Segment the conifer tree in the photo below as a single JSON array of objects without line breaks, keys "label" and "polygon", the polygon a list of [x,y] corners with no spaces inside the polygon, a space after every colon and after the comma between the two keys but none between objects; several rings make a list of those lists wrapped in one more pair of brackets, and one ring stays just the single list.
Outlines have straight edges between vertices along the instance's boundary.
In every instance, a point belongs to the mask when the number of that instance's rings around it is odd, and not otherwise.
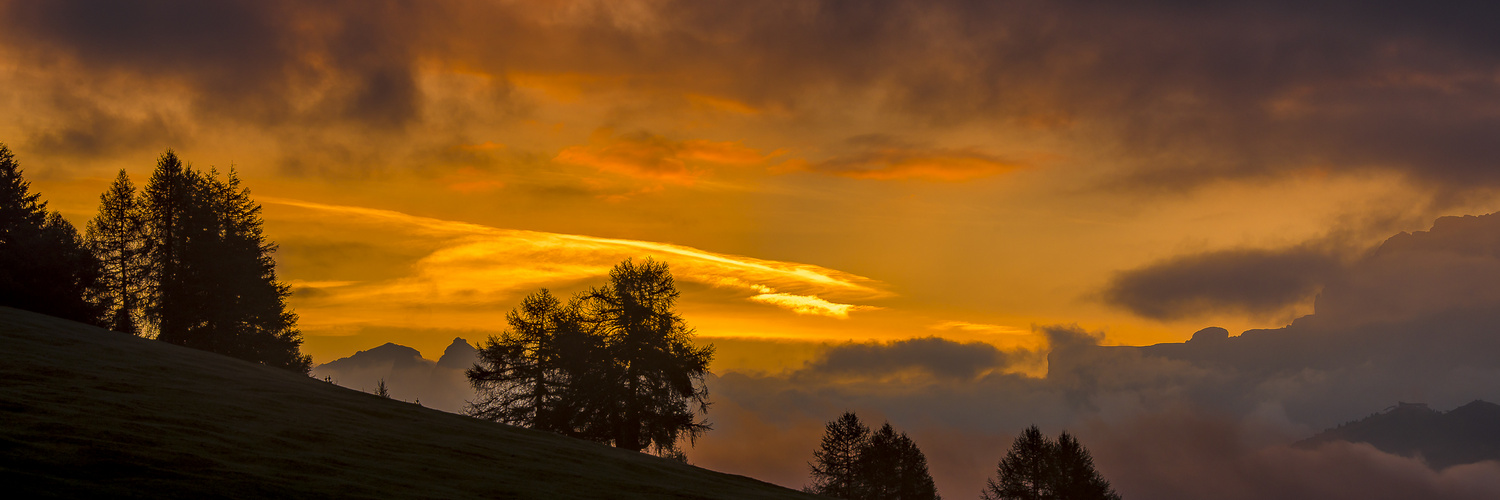
[{"label": "conifer tree", "polygon": [[677,445],[684,436],[690,441],[710,427],[695,416],[708,408],[703,379],[713,352],[712,346],[696,347],[691,344],[692,332],[673,309],[678,294],[666,264],[648,260],[639,266],[628,259],[611,270],[609,284],[576,297],[565,306],[545,290],[530,295],[506,317],[510,328],[499,337],[491,337],[479,354],[479,360],[466,374],[479,395],[465,410],[472,416],[550,431],[606,443],[634,451],[650,450],[663,457],[684,457]]},{"label": "conifer tree", "polygon": [[814,461],[809,464],[812,480],[809,491],[816,494],[837,498],[848,499],[856,498],[861,489],[860,459],[861,451],[865,449],[869,440],[869,430],[853,412],[845,412],[838,419],[828,422],[819,448],[814,451]]},{"label": "conifer tree", "polygon": [[988,500],[1048,500],[1056,498],[1052,486],[1052,467],[1053,443],[1034,425],[1024,430],[1016,439],[1009,452],[998,465],[998,482],[993,478],[988,480],[984,498]]},{"label": "conifer tree", "polygon": [[638,451],[651,447],[664,454],[670,454],[682,436],[692,440],[710,428],[706,421],[696,420],[696,413],[707,413],[707,391],[702,381],[713,355],[713,346],[696,347],[691,344],[692,332],[674,310],[678,293],[667,264],[648,259],[639,265],[627,259],[610,270],[610,282],[604,287],[593,289],[587,296],[588,314],[593,330],[602,335],[611,360],[607,375],[612,380],[604,386],[613,393],[602,397],[610,406],[594,406],[613,427],[612,441],[616,447]]},{"label": "conifer tree", "polygon": [[206,174],[189,168],[170,149],[159,158],[157,168],[142,195],[147,259],[147,316],[154,324],[158,340],[215,352],[250,361],[305,373],[311,368],[311,359],[300,352],[301,336],[295,325],[298,316],[287,310],[285,300],[290,294],[289,286],[277,280],[272,255],[277,247],[264,239],[259,206],[253,202],[232,168],[225,180],[212,170]]},{"label": "conifer tree", "polygon": [[1119,496],[1094,468],[1090,455],[1073,437],[1064,431],[1056,442],[1044,436],[1034,424],[1021,433],[997,468],[997,477],[989,479],[981,497],[987,500],[1119,500]]},{"label": "conifer tree", "polygon": [[158,159],[157,166],[143,191],[139,203],[142,212],[145,244],[147,285],[144,309],[157,339],[179,344],[184,343],[185,330],[192,316],[186,309],[185,277],[180,271],[183,248],[186,242],[182,220],[183,216],[189,209],[190,194],[195,184],[192,173],[169,148]]},{"label": "conifer tree", "polygon": [[910,500],[934,500],[938,498],[934,482],[929,473],[924,455],[912,440],[904,433],[898,433],[887,423],[871,435],[866,444],[860,451],[857,463],[858,478],[853,498],[873,500],[893,499]]},{"label": "conifer tree", "polygon": [[137,204],[135,189],[123,168],[107,191],[101,195],[99,213],[87,226],[85,240],[90,250],[100,262],[102,270],[98,294],[109,307],[105,314],[106,325],[116,331],[133,334],[140,334],[137,321],[146,284],[145,273],[144,220]]},{"label": "conifer tree", "polygon": [[508,328],[498,337],[490,337],[478,354],[478,362],[466,372],[479,397],[469,404],[467,411],[471,416],[516,425],[583,437],[597,431],[582,417],[590,400],[587,391],[600,381],[589,379],[589,372],[610,361],[598,358],[602,351],[597,338],[584,330],[579,301],[575,299],[565,306],[547,290],[543,289],[524,298],[520,306],[506,315]]},{"label": "conifer tree", "polygon": [[0,306],[9,306],[91,324],[101,324],[102,308],[96,295],[99,276],[99,263],[84,246],[75,228],[57,212],[48,212],[39,194],[31,193],[13,153],[4,144],[0,144]]},{"label": "conifer tree", "polygon": [[1056,478],[1054,489],[1058,499],[1107,500],[1119,500],[1120,496],[1114,492],[1108,481],[1095,469],[1090,453],[1072,436],[1066,432],[1061,432],[1054,448],[1053,459]]}]

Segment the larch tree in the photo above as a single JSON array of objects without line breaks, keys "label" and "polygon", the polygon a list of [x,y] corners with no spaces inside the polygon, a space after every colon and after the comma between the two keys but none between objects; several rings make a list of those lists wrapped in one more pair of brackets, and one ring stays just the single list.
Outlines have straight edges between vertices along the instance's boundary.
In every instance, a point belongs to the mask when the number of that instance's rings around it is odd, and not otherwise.
[{"label": "larch tree", "polygon": [[987,500],[1120,500],[1119,496],[1095,469],[1089,452],[1070,435],[1064,431],[1055,442],[1045,437],[1035,425],[1027,428],[1016,440],[1010,450],[997,466],[997,476],[988,480],[981,497]]},{"label": "larch tree", "polygon": [[465,373],[479,396],[467,408],[468,415],[499,422],[583,437],[592,429],[583,417],[590,402],[586,387],[596,384],[589,373],[601,360],[602,347],[597,338],[584,329],[587,323],[581,319],[580,304],[576,299],[565,305],[544,288],[524,298],[519,307],[507,314],[508,329],[497,337],[490,337],[479,351],[477,363]]},{"label": "larch tree", "polygon": [[708,401],[703,379],[713,355],[712,346],[697,347],[692,344],[692,332],[674,310],[678,293],[666,264],[648,260],[638,266],[629,259],[611,269],[609,283],[580,295],[565,305],[544,289],[529,296],[507,316],[508,330],[498,337],[491,337],[481,350],[478,361],[466,373],[478,396],[467,407],[469,415],[607,443],[634,451],[650,450],[662,456],[682,457],[678,444],[684,438],[691,441],[710,427],[696,416],[707,411]]},{"label": "larch tree", "polygon": [[924,455],[912,440],[904,433],[897,433],[889,423],[885,424],[872,434],[860,452],[856,468],[859,473],[861,487],[856,487],[856,498],[871,500],[897,499],[906,500],[937,500],[938,496],[934,482],[929,473]]},{"label": "larch tree", "polygon": [[1053,443],[1034,425],[1024,430],[1014,442],[1010,450],[997,466],[997,478],[990,478],[981,496],[986,500],[1051,500],[1057,498],[1052,487],[1053,479]]},{"label": "larch tree", "polygon": [[811,493],[842,499],[855,499],[863,489],[860,460],[862,451],[867,448],[870,437],[870,431],[853,412],[845,412],[838,418],[827,423],[819,448],[814,451],[814,460],[809,465],[812,482],[807,489]]},{"label": "larch tree", "polygon": [[39,194],[31,192],[20,167],[9,148],[0,143],[0,306],[8,306],[96,325],[102,324],[103,306],[97,293],[100,270],[99,263],[85,247],[74,226],[57,212],[48,212]]},{"label": "larch tree", "polygon": [[1062,432],[1055,444],[1053,452],[1053,463],[1056,480],[1053,487],[1058,499],[1103,500],[1120,500],[1120,496],[1113,490],[1109,482],[1095,469],[1091,455],[1073,436],[1066,432]]},{"label": "larch tree", "polygon": [[680,439],[687,438],[690,442],[710,428],[707,422],[697,418],[697,413],[707,413],[708,395],[703,379],[713,355],[713,346],[695,347],[691,341],[693,333],[674,309],[679,294],[667,264],[648,259],[639,264],[627,259],[610,270],[608,284],[588,292],[586,313],[596,332],[602,336],[611,360],[606,388],[614,393],[604,397],[613,407],[597,408],[613,429],[611,440],[616,447],[637,451],[652,447],[660,454],[673,454]]},{"label": "larch tree", "polygon": [[98,294],[108,306],[105,316],[106,325],[116,331],[137,335],[141,333],[138,327],[138,318],[142,304],[145,283],[145,254],[144,223],[137,203],[135,189],[123,168],[107,191],[100,196],[100,207],[97,216],[88,223],[85,235],[86,244],[100,263],[102,270]]}]

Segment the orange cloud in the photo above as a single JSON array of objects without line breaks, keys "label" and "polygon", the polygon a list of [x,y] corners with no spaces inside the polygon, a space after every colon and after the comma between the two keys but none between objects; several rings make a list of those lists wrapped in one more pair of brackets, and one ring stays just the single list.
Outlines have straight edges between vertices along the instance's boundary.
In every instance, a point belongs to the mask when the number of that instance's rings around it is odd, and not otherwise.
[{"label": "orange cloud", "polygon": [[890,180],[919,179],[937,181],[956,182],[991,176],[1022,168],[1024,164],[985,153],[972,148],[954,149],[907,144],[888,136],[875,135],[855,137],[849,140],[854,151],[818,162],[788,162],[781,167],[785,170],[805,170],[859,179]]},{"label": "orange cloud", "polygon": [[471,167],[464,167],[444,177],[445,185],[448,189],[465,194],[483,193],[496,190],[504,187],[505,183],[489,177],[486,173]]},{"label": "orange cloud", "polygon": [[[299,289],[318,289],[318,301],[298,303],[304,329],[320,330],[362,324],[408,327],[430,326],[431,316],[411,314],[412,310],[442,309],[446,327],[485,328],[494,325],[493,311],[486,305],[508,301],[541,287],[552,287],[606,276],[612,266],[626,258],[653,258],[669,263],[677,279],[742,293],[743,300],[772,305],[797,314],[812,314],[844,319],[852,312],[879,308],[831,301],[859,301],[894,296],[883,283],[858,275],[815,265],[719,253],[668,243],[511,229],[415,216],[394,211],[262,197],[265,204],[303,208],[308,219],[360,228],[362,232],[383,234],[391,243],[413,238],[432,244],[426,255],[411,265],[409,274],[382,280],[362,282],[329,281],[293,283]],[[484,307],[455,310],[478,304]]]},{"label": "orange cloud", "polygon": [[842,319],[847,319],[850,311],[879,309],[878,307],[861,305],[845,304],[831,302],[814,295],[802,295],[783,293],[773,293],[767,292],[753,296],[749,299],[787,309],[797,314],[818,315]]},{"label": "orange cloud", "polygon": [[740,142],[719,142],[704,140],[676,140],[644,132],[616,135],[609,128],[602,128],[592,134],[589,145],[567,147],[560,152],[553,160],[560,163],[590,167],[601,171],[642,179],[657,180],[682,185],[691,185],[706,172],[706,167],[712,165],[751,165],[760,163],[781,153],[762,154],[759,150],[745,146]]}]

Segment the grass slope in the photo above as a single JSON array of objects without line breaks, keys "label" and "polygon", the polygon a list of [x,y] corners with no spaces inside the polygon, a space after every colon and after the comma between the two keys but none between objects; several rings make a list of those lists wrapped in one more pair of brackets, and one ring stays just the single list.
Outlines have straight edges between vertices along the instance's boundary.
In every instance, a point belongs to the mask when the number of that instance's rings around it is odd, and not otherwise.
[{"label": "grass slope", "polygon": [[209,353],[146,340],[43,315],[0,307],[0,481],[11,498],[58,497],[101,497],[572,498],[814,498],[802,493],[744,477],[719,473],[585,441],[477,420],[350,390],[306,377]]}]

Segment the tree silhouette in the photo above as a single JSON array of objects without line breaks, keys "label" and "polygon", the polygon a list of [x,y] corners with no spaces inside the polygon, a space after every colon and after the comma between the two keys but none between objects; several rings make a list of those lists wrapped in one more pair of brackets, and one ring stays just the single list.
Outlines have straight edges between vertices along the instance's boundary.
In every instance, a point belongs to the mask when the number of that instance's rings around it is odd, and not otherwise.
[{"label": "tree silhouette", "polygon": [[507,316],[508,330],[486,342],[474,367],[465,373],[479,394],[466,411],[473,416],[589,439],[636,451],[651,448],[661,456],[680,456],[677,444],[683,436],[691,441],[710,427],[695,415],[707,411],[708,401],[702,378],[712,357],[712,346],[698,348],[691,344],[692,332],[673,310],[678,293],[666,264],[648,260],[638,266],[628,259],[611,269],[609,285],[595,288],[563,305],[545,289],[529,296]]},{"label": "tree silhouette", "polygon": [[996,478],[989,479],[981,497],[988,500],[1116,500],[1120,498],[1094,468],[1089,452],[1070,435],[1063,431],[1057,442],[1051,441],[1034,425],[1024,430],[998,465]]},{"label": "tree silhouette", "polygon": [[682,436],[692,440],[710,428],[707,423],[696,419],[696,412],[707,413],[707,391],[702,379],[713,356],[713,346],[696,347],[691,344],[692,332],[674,310],[678,293],[667,264],[648,259],[639,265],[627,258],[610,271],[608,285],[590,291],[587,296],[587,314],[594,330],[605,339],[604,345],[612,360],[605,375],[612,382],[605,386],[614,393],[605,398],[611,405],[602,409],[603,418],[613,426],[612,442],[618,447],[637,451],[654,446],[658,452],[670,452]]},{"label": "tree silhouette", "polygon": [[934,500],[938,498],[934,482],[929,473],[924,455],[912,440],[904,433],[897,433],[889,423],[885,423],[880,429],[874,432],[860,452],[857,467],[860,479],[855,497],[872,500],[890,499],[913,500]]},{"label": "tree silhouette", "polygon": [[928,470],[924,455],[906,434],[898,433],[888,422],[872,434],[853,412],[845,412],[838,419],[828,422],[819,448],[814,451],[814,461],[809,463],[812,481],[804,490],[811,493],[849,500],[918,499],[938,499],[937,491]]},{"label": "tree silhouette", "polygon": [[48,212],[39,194],[29,192],[29,182],[25,181],[20,167],[9,148],[0,143],[0,304],[91,324],[102,324],[102,309],[97,295],[100,264],[84,246],[75,228],[57,212]]},{"label": "tree silhouette", "polygon": [[311,368],[311,358],[300,352],[301,336],[295,325],[297,316],[286,309],[285,300],[291,289],[276,279],[275,263],[271,256],[277,247],[264,239],[259,206],[253,202],[232,168],[224,180],[214,171],[203,173],[189,168],[169,149],[158,159],[158,166],[139,201],[144,215],[146,261],[146,315],[159,340],[236,357],[245,360],[305,373]]},{"label": "tree silhouette", "polygon": [[186,336],[185,330],[193,315],[187,310],[186,276],[181,272],[182,248],[187,241],[182,222],[183,216],[190,208],[190,195],[195,183],[194,177],[170,148],[160,156],[155,171],[141,194],[140,206],[143,213],[147,282],[145,309],[157,339],[178,343]]},{"label": "tree silhouette", "polygon": [[1053,484],[1058,499],[1102,499],[1119,500],[1119,495],[1115,493],[1108,482],[1094,467],[1090,453],[1072,436],[1066,432],[1062,432],[1057,440],[1053,454],[1054,466],[1057,479]]},{"label": "tree silhouette", "polygon": [[861,452],[866,448],[869,437],[869,430],[853,412],[845,412],[839,418],[826,423],[825,432],[818,449],[814,451],[814,461],[809,464],[812,480],[809,491],[813,493],[836,498],[855,499],[861,488],[860,460]]},{"label": "tree silhouette", "polygon": [[590,387],[598,385],[597,366],[609,360],[599,358],[603,351],[599,338],[584,329],[588,323],[582,319],[580,302],[576,299],[565,306],[547,290],[543,289],[524,298],[520,306],[507,315],[508,329],[498,337],[490,337],[478,353],[478,362],[465,373],[480,396],[466,409],[470,416],[581,437],[604,433],[581,417],[592,404]]},{"label": "tree silhouette", "polygon": [[145,255],[144,222],[137,204],[135,190],[123,168],[108,190],[100,196],[99,214],[88,223],[85,235],[86,245],[102,265],[102,271],[98,294],[109,309],[104,315],[108,327],[116,331],[133,334],[140,334],[136,318],[141,307],[145,283]]}]

